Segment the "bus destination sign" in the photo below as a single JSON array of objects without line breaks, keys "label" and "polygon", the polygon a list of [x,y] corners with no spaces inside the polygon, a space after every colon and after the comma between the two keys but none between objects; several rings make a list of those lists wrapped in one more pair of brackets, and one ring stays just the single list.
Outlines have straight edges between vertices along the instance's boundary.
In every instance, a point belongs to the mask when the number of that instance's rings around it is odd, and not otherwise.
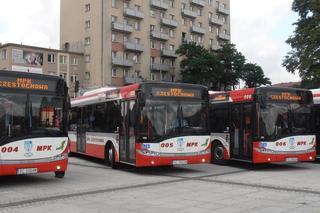
[{"label": "bus destination sign", "polygon": [[155,97],[176,97],[193,98],[201,98],[200,91],[196,90],[179,88],[178,88],[152,88],[152,95]]},{"label": "bus destination sign", "polygon": [[47,81],[38,79],[27,78],[23,77],[14,77],[4,76],[0,78],[0,88],[13,89],[38,90],[42,91],[55,90],[56,88],[56,82],[50,81],[51,82]]},{"label": "bus destination sign", "polygon": [[301,101],[302,99],[302,97],[294,93],[287,92],[283,92],[281,93],[273,94],[269,94],[268,96],[270,100],[279,101]]}]

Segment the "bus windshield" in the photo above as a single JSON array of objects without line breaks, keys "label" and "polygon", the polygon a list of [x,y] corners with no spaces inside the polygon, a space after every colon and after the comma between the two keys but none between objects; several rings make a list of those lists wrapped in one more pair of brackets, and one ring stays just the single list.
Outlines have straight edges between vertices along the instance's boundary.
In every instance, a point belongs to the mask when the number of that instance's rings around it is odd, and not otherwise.
[{"label": "bus windshield", "polygon": [[311,104],[289,103],[267,102],[266,104],[260,107],[260,126],[261,133],[259,134],[267,140],[276,140],[280,138],[287,137],[293,135],[301,135],[308,134],[312,133],[311,122]]},{"label": "bus windshield", "polygon": [[205,102],[197,101],[171,100],[147,100],[146,104],[143,108],[141,112],[141,136],[144,141],[155,142],[161,139],[173,137],[181,135],[205,134],[207,125],[206,126],[206,121],[207,111]]},{"label": "bus windshield", "polygon": [[47,95],[31,95],[24,93],[19,94],[17,93],[0,93],[0,136],[1,140],[0,143],[5,143],[7,139],[11,139],[16,138],[30,136],[50,136],[62,134],[63,102],[63,98]]}]

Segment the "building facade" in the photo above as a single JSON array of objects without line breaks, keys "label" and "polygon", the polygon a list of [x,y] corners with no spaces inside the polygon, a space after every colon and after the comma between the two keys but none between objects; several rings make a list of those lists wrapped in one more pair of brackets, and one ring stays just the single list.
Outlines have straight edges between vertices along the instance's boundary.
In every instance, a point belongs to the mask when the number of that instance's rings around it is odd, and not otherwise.
[{"label": "building facade", "polygon": [[108,85],[114,86],[138,82],[142,80],[165,81],[177,81],[181,78],[179,65],[181,60],[175,52],[182,43],[192,41],[202,45],[207,48],[218,49],[222,43],[230,41],[230,0],[110,0],[61,0],[60,35],[60,44],[62,49],[70,51],[84,53],[84,74],[88,80],[83,83],[82,87],[98,87]]},{"label": "building facade", "polygon": [[79,85],[83,85],[86,80],[86,76],[84,76],[84,57],[82,53],[70,52],[63,51],[54,49],[37,47],[11,43],[6,43],[8,44],[0,45],[0,70],[7,70],[27,72],[60,76],[66,79],[67,84],[69,88],[69,92],[71,96],[75,96],[75,87],[76,81],[79,81]]}]

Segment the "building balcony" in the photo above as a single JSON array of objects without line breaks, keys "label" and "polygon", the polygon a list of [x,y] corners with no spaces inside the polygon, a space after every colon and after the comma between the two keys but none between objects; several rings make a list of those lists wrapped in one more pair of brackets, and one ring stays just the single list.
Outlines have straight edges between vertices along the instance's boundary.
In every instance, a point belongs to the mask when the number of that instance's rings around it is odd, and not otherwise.
[{"label": "building balcony", "polygon": [[213,24],[221,26],[224,24],[223,21],[217,18],[213,18],[209,19],[210,23]]},{"label": "building balcony", "polygon": [[169,50],[163,49],[161,52],[162,56],[167,57],[176,58],[177,56],[174,50]]},{"label": "building balcony", "polygon": [[213,44],[209,46],[210,49],[214,51],[222,48],[221,47],[221,46],[217,44]]},{"label": "building balcony", "polygon": [[231,37],[230,39],[230,35],[223,33],[219,33],[218,38],[224,40],[230,41]]},{"label": "building balcony", "polygon": [[204,0],[191,0],[191,3],[198,6],[204,7],[206,3]]},{"label": "building balcony", "polygon": [[151,70],[158,71],[169,71],[167,72],[172,71],[170,70],[174,67],[169,66],[171,65],[157,63],[153,63],[152,65],[151,63]]},{"label": "building balcony", "polygon": [[136,77],[123,77],[123,84],[129,84],[140,83],[144,81],[140,78]]},{"label": "building balcony", "polygon": [[169,4],[167,2],[160,0],[151,0],[150,3],[151,6],[159,9],[166,10],[169,8]]},{"label": "building balcony", "polygon": [[134,43],[125,42],[124,46],[126,50],[130,50],[136,52],[143,52],[144,50],[144,49],[143,45]]},{"label": "building balcony", "polygon": [[112,58],[112,64],[116,66],[128,67],[132,67],[134,64],[135,63],[131,60],[121,58],[115,57],[116,58]]},{"label": "building balcony", "polygon": [[144,18],[144,14],[140,11],[133,9],[129,8],[125,8],[124,11],[124,16],[132,17],[133,18],[142,19]]},{"label": "building balcony", "polygon": [[161,21],[162,26],[163,25],[167,25],[165,26],[176,28],[178,26],[178,22],[174,20],[165,18],[162,18]]},{"label": "building balcony", "polygon": [[169,35],[165,33],[155,31],[151,31],[151,37],[155,39],[162,40],[166,41],[167,40],[169,39]]},{"label": "building balcony", "polygon": [[190,18],[197,18],[198,14],[195,12],[187,9],[183,9],[182,11],[182,15],[186,16]]},{"label": "building balcony", "polygon": [[224,14],[225,15],[229,15],[230,14],[230,10],[225,8],[221,5],[220,4],[217,10],[218,12]]},{"label": "building balcony", "polygon": [[200,34],[205,34],[206,32],[206,30],[204,28],[196,26],[192,26],[191,29],[192,32]]},{"label": "building balcony", "polygon": [[127,33],[132,33],[133,31],[133,27],[124,23],[112,23],[112,28],[113,30],[122,32]]}]

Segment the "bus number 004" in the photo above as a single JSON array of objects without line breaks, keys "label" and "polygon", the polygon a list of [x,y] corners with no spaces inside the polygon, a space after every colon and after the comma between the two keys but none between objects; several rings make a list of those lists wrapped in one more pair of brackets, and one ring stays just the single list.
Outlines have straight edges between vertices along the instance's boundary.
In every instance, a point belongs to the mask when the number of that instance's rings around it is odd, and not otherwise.
[{"label": "bus number 004", "polygon": [[1,150],[2,153],[5,153],[18,152],[18,147],[13,147],[15,148],[11,147],[2,147]]}]

